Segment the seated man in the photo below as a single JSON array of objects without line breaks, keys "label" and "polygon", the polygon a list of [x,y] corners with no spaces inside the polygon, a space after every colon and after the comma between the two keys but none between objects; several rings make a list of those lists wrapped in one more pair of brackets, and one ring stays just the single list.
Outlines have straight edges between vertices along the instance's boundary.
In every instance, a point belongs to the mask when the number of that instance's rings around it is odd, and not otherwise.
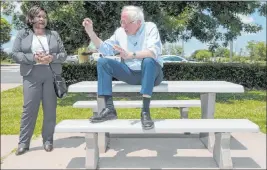
[{"label": "seated man", "polygon": [[103,42],[96,34],[93,30],[93,23],[91,19],[87,18],[84,19],[83,24],[88,35],[100,53],[106,56],[114,55],[117,52],[122,59],[122,62],[103,57],[98,59],[97,65],[98,81],[98,98],[104,98],[106,108],[90,119],[91,122],[101,122],[117,118],[117,114],[113,104],[112,93],[112,78],[114,77],[119,80],[132,85],[143,85],[140,92],[143,97],[143,105],[141,113],[141,119],[142,127],[147,130],[154,127],[154,123],[150,116],[150,100],[153,91],[153,87],[160,84],[163,79],[163,73],[162,71],[163,63],[160,57],[162,50],[162,45],[157,27],[153,22],[144,22],[144,15],[141,8],[134,6],[126,6],[122,9],[120,25],[121,25],[109,39]]}]

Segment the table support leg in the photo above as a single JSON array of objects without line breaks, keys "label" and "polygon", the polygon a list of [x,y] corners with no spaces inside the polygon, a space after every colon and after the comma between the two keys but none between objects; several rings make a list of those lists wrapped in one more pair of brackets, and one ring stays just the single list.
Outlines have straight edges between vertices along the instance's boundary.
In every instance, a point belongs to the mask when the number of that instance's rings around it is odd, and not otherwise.
[{"label": "table support leg", "polygon": [[96,169],[98,164],[99,158],[99,152],[97,142],[97,133],[86,133],[85,136],[86,149],[85,166],[86,169]]},{"label": "table support leg", "polygon": [[[106,151],[109,140],[109,133],[99,133],[98,137],[98,141],[99,151],[101,153],[105,153]],[[104,98],[97,98],[97,112],[101,112],[103,109],[104,107],[105,109],[105,102]]]},{"label": "table support leg", "polygon": [[[188,116],[189,108],[185,107],[180,107],[180,115],[181,119],[188,119]],[[190,135],[192,133],[188,132],[183,133],[186,135]]]},{"label": "table support leg", "polygon": [[231,137],[230,133],[215,133],[215,143],[213,153],[213,157],[217,164],[220,169],[232,169],[233,167],[233,165],[230,150],[230,137]]},{"label": "table support leg", "polygon": [[[201,94],[200,99],[201,97],[201,107],[202,119],[213,119],[214,117],[215,108],[215,104],[216,94],[214,93],[203,93],[205,94]],[[211,152],[213,152],[213,150],[215,139],[214,133],[200,133],[200,139],[203,143],[208,149]]]}]

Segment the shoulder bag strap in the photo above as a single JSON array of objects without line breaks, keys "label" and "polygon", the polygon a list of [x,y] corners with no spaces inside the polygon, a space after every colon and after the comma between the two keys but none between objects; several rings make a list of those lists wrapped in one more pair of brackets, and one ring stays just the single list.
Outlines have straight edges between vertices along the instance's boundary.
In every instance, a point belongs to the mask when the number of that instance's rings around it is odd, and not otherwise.
[{"label": "shoulder bag strap", "polygon": [[[46,51],[43,45],[38,37],[36,35],[36,37],[38,40],[43,50]],[[54,74],[56,74],[53,70],[50,63],[49,62],[49,66],[51,70],[53,73]]]}]

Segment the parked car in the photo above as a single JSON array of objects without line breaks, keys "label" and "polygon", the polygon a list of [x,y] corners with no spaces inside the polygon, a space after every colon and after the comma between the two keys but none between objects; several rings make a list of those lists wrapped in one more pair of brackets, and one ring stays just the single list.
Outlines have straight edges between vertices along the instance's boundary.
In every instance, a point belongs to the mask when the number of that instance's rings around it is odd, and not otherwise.
[{"label": "parked car", "polygon": [[93,53],[90,60],[93,61],[91,60],[96,61],[100,58],[103,57],[113,59],[119,61],[121,61],[121,58],[118,56],[104,56],[100,53]]},{"label": "parked car", "polygon": [[176,62],[180,63],[189,62],[188,60],[180,56],[174,55],[165,55],[161,56],[162,58],[164,63],[171,63]]},{"label": "parked car", "polygon": [[66,61],[65,59],[65,63],[73,63],[71,64],[79,63],[79,59],[78,55],[70,55],[72,56],[67,56]]}]

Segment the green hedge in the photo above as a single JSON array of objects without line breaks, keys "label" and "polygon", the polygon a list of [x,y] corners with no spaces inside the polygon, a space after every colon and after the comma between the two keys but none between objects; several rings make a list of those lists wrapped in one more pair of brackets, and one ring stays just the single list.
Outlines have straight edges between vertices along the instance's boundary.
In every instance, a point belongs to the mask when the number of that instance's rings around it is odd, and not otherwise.
[{"label": "green hedge", "polygon": [[[251,89],[267,89],[267,83],[266,70],[267,72],[266,66],[260,65],[251,64],[231,63],[166,63],[163,68],[164,76],[164,80],[199,80],[203,81],[208,80],[216,80],[227,81],[243,85],[245,87]],[[86,64],[63,64],[63,76],[66,80],[68,85],[78,82],[83,81],[96,81],[97,77],[96,64],[84,63]]]}]

